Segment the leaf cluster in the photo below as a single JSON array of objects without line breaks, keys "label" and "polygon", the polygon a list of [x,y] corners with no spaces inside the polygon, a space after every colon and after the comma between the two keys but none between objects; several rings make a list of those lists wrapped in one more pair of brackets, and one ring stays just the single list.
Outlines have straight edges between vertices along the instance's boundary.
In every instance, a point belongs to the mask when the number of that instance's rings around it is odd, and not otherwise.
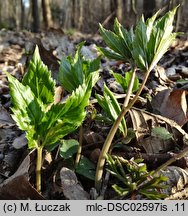
[{"label": "leaf cluster", "polygon": [[85,42],[81,42],[83,43],[78,44],[76,53],[74,57],[72,56],[63,57],[61,61],[59,73],[59,79],[63,87],[69,92],[71,92],[75,90],[78,86],[88,82],[90,78],[90,76],[93,76],[94,82],[98,79],[98,72],[100,65],[100,56],[97,58],[93,60],[87,59],[81,54],[81,50]]},{"label": "leaf cluster", "polygon": [[[28,145],[30,149],[36,148],[40,146],[47,147],[57,143],[61,137],[62,138],[73,131],[79,126],[80,126],[86,115],[85,108],[89,103],[89,99],[93,85],[94,85],[98,77],[97,72],[89,75],[88,74],[87,81],[82,83],[72,90],[72,94],[62,103],[54,104],[55,86],[55,81],[51,77],[50,71],[48,69],[43,63],[40,58],[38,47],[36,47],[32,60],[30,62],[28,71],[23,78],[22,82],[20,82],[14,77],[7,73],[9,84],[12,103],[13,118],[21,130],[26,131],[26,136],[28,140]],[[76,58],[80,58],[79,53],[78,53]]]},{"label": "leaf cluster", "polygon": [[[109,119],[113,122],[117,119],[118,116],[121,111],[120,105],[119,104],[117,100],[113,94],[110,90],[106,85],[104,85],[103,96],[99,95],[100,94],[95,94],[95,96],[99,104],[105,112]],[[119,125],[119,129],[124,136],[127,134],[127,129],[125,120],[124,117]]]},{"label": "leaf cluster", "polygon": [[107,163],[108,165],[107,170],[114,176],[119,180],[119,184],[115,184],[112,186],[115,191],[121,196],[125,196],[127,195],[131,196],[132,194],[136,195],[140,194],[149,199],[158,199],[165,198],[165,195],[160,192],[160,189],[165,188],[164,184],[168,179],[167,177],[163,176],[158,176],[152,177],[152,172],[148,172],[147,169],[146,164],[142,162],[144,160],[140,159],[134,160],[133,159],[129,160],[123,159],[125,158],[115,156],[107,155]]},{"label": "leaf cluster", "polygon": [[153,69],[153,68],[168,49],[172,42],[179,33],[172,33],[173,29],[173,21],[177,8],[170,11],[160,18],[156,19],[160,11],[159,11],[150,18],[145,21],[144,17],[143,15],[134,30],[132,27],[128,32],[115,18],[114,25],[114,31],[107,30],[100,25],[100,33],[105,41],[109,48],[98,48],[106,57],[118,60],[128,61],[134,67],[138,67],[143,70]]},{"label": "leaf cluster", "polygon": [[[131,80],[132,71],[128,71],[130,72],[126,72],[124,77],[120,74],[112,72],[112,74],[114,77],[117,83],[119,83],[124,91],[126,93],[128,89],[129,84]],[[138,77],[135,77],[135,78],[132,90],[133,93],[137,91],[139,87],[139,81]]]}]

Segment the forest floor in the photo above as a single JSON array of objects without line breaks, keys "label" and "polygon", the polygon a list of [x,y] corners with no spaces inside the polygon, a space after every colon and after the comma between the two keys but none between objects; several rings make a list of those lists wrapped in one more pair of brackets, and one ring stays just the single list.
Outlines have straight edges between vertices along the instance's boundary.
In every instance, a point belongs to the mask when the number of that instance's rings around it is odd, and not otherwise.
[{"label": "forest floor", "polygon": [[[35,44],[38,44],[41,57],[43,61],[52,72],[52,76],[56,79],[58,75],[59,65],[58,61],[65,55],[72,55],[75,51],[75,46],[81,41],[86,40],[85,44],[82,49],[82,53],[89,58],[96,58],[97,54],[95,45],[105,46],[100,36],[84,35],[80,33],[68,37],[62,32],[58,30],[53,30],[36,34],[27,31],[19,32],[4,30],[0,30],[0,199],[95,199],[94,181],[87,178],[80,174],[69,176],[69,182],[73,181],[71,186],[78,193],[72,197],[71,194],[70,186],[64,185],[62,167],[69,167],[69,160],[65,160],[58,155],[58,149],[50,153],[45,152],[42,173],[42,194],[39,194],[34,188],[34,176],[36,153],[28,151],[27,142],[24,132],[20,131],[11,117],[11,105],[8,82],[4,71],[8,71],[18,79],[21,80],[28,67],[28,63],[32,56],[34,50]],[[161,60],[156,69],[152,71],[145,87],[135,105],[126,116],[127,127],[135,132],[135,137],[131,138],[127,145],[127,140],[117,137],[113,141],[117,146],[121,144],[121,148],[114,148],[113,154],[129,159],[134,158],[143,158],[149,170],[155,170],[171,158],[176,158],[176,155],[188,145],[188,141],[186,137],[188,132],[187,100],[188,80],[188,36],[184,35],[175,40],[171,47]],[[99,121],[88,116],[83,125],[83,144],[82,155],[90,161],[95,168],[101,148],[109,131],[111,124],[104,124]],[[171,186],[165,190],[168,199],[188,199],[188,154],[168,166],[166,171],[162,172],[169,178],[167,185]],[[125,95],[122,89],[116,82],[110,72],[112,70],[122,75],[131,68],[128,64],[102,58],[100,72],[100,78],[94,88],[94,92],[102,95],[105,82],[121,104]],[[110,176],[104,189],[104,199],[113,199],[118,196],[111,187],[116,180]],[[170,139],[164,139],[152,131],[152,126],[163,127],[170,133]],[[96,101],[93,93],[92,98],[94,102],[89,111],[95,108],[97,112],[101,112],[101,108]],[[79,130],[66,137],[69,139],[74,139],[79,140]],[[137,71],[137,75],[141,84],[143,79],[143,75],[141,71]],[[142,199],[142,197],[134,197],[134,199]],[[66,92],[60,96],[66,97]],[[86,172],[89,172],[86,167]]]}]

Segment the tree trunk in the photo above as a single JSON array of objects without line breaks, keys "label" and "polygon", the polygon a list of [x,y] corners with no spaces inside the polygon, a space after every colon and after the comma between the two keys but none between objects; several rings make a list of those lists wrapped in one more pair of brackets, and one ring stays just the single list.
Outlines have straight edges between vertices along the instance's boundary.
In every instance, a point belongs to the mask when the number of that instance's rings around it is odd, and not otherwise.
[{"label": "tree trunk", "polygon": [[123,1],[121,0],[117,0],[116,5],[117,6],[116,11],[116,15],[120,23],[122,23],[123,19]]},{"label": "tree trunk", "polygon": [[83,25],[84,17],[83,19],[84,13],[84,4],[83,0],[80,0],[80,13],[78,26],[79,30],[82,30],[83,29]]},{"label": "tree trunk", "polygon": [[38,32],[39,30],[40,25],[39,20],[39,15],[38,4],[38,0],[31,0],[32,12],[32,16],[33,20],[32,27],[33,32]]},{"label": "tree trunk", "polygon": [[43,20],[45,28],[47,28],[47,29],[53,26],[52,16],[51,11],[50,4],[49,0],[43,0],[41,1],[42,5]]},{"label": "tree trunk", "polygon": [[76,22],[75,24],[76,18],[75,20],[76,16],[76,4],[75,0],[72,0],[72,3],[71,8],[72,6],[71,11],[71,22],[72,28],[75,28],[76,26]]},{"label": "tree trunk", "polygon": [[144,0],[143,4],[144,14],[146,19],[152,16],[156,5],[155,0]]},{"label": "tree trunk", "polygon": [[24,23],[25,19],[25,7],[23,3],[23,0],[20,1],[21,7],[21,13],[20,17],[21,21],[20,23],[20,27],[22,30],[25,26],[25,21]]}]

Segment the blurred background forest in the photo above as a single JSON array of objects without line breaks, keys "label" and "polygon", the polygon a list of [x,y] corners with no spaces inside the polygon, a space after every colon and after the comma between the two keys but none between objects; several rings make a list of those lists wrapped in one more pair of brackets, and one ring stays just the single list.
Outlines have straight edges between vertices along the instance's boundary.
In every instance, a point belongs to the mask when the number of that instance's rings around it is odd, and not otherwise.
[{"label": "blurred background forest", "polygon": [[117,16],[119,20],[125,27],[129,27],[134,24],[140,17],[143,12],[146,18],[151,16],[157,9],[161,8],[164,14],[168,10],[179,4],[181,5],[178,12],[175,25],[177,30],[187,32],[188,30],[188,0],[0,0],[0,29],[4,28],[12,30],[27,30],[35,32],[38,32],[45,29],[54,28],[60,28],[64,31],[67,30],[70,32],[79,31],[93,34],[97,32],[99,22],[106,26],[108,28],[112,27],[114,18]]}]

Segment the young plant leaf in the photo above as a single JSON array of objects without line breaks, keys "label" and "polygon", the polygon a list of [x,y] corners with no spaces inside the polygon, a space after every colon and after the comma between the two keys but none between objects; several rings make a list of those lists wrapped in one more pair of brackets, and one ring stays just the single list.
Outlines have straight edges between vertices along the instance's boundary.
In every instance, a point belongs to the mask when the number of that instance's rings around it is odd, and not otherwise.
[{"label": "young plant leaf", "polygon": [[[48,147],[51,145],[56,146],[57,142],[66,135],[75,130],[83,121],[86,115],[85,108],[89,103],[89,100],[93,86],[99,78],[98,72],[93,72],[96,62],[88,64],[86,68],[90,71],[83,83],[76,86],[72,93],[63,104],[54,104],[54,94],[55,82],[53,81],[47,68],[42,62],[37,47],[29,66],[29,71],[24,77],[23,82],[21,83],[8,73],[6,73],[9,81],[10,93],[13,106],[12,110],[14,114],[13,117],[20,129],[26,131],[26,136],[28,140],[28,147],[37,149],[36,176],[36,187],[39,192],[41,189],[41,177],[42,155],[43,148],[47,146],[47,149],[54,149]],[[83,65],[80,66],[79,53],[77,53],[75,59],[76,59],[75,68],[72,69],[83,71]],[[65,158],[69,156],[64,154]]]},{"label": "young plant leaf", "polygon": [[[129,83],[130,83],[131,77],[132,72],[130,71],[128,72],[126,72],[124,77],[120,74],[119,74],[112,72],[113,75],[117,83],[118,82],[120,84],[123,89],[125,93],[127,92]],[[135,78],[133,87],[132,92],[136,92],[138,90],[139,86],[139,80],[136,76]]]},{"label": "young plant leaf", "polygon": [[150,174],[152,173],[147,171],[147,169],[146,164],[137,162],[133,159],[127,160],[121,157],[107,155],[108,169],[109,172],[114,176],[121,182],[119,187],[118,183],[112,186],[115,191],[121,196],[124,196],[128,194],[141,194],[150,199],[156,199],[165,198],[166,196],[158,191],[157,190],[157,189],[161,189],[168,186],[164,185],[164,184],[168,179],[164,176],[156,176],[149,180],[148,176],[153,176]]},{"label": "young plant leaf", "polygon": [[117,36],[114,32],[104,29],[102,25],[100,23],[99,25],[99,30],[101,35],[108,46],[117,53],[121,54],[123,57],[124,53],[124,50],[122,46],[122,44],[118,36],[118,34]]},{"label": "young plant leaf", "polygon": [[[95,96],[99,104],[107,114],[110,119],[114,121],[115,121],[121,111],[121,109],[117,100],[114,96],[112,92],[110,91],[106,85],[104,85],[104,91],[103,96],[96,94]],[[120,131],[126,136],[127,130],[125,119],[123,119],[120,124],[119,127]]]},{"label": "young plant leaf", "polygon": [[132,47],[132,42],[134,35],[132,29],[130,32],[126,31],[118,21],[119,20],[115,19],[114,26],[114,32],[104,29],[100,23],[99,26],[99,30],[102,37],[105,42],[111,50],[104,48],[99,48],[99,51],[101,51],[103,55],[108,56],[106,57],[113,59],[126,61],[125,60],[131,61],[132,57],[131,51]]},{"label": "young plant leaf", "polygon": [[23,85],[28,86],[29,86],[31,90],[35,96],[38,100],[40,102],[44,105],[45,108],[54,101],[55,87],[55,82],[51,77],[51,73],[48,69],[46,65],[42,62],[39,54],[39,50],[37,46],[36,46],[32,59],[29,64],[29,68],[28,71],[23,78],[22,83]]},{"label": "young plant leaf", "polygon": [[63,87],[69,92],[71,92],[75,90],[78,86],[83,84],[83,83],[88,81],[90,75],[98,71],[99,69],[100,61],[100,57],[97,58],[93,60],[89,60],[84,58],[81,54],[81,49],[84,43],[80,43],[78,46],[76,53],[74,57],[71,56],[65,57],[62,59],[59,71],[59,79]]},{"label": "young plant leaf", "polygon": [[168,140],[173,138],[172,134],[170,134],[166,128],[162,127],[154,127],[156,128],[152,128],[152,130],[151,135],[159,138],[164,140]]},{"label": "young plant leaf", "polygon": [[126,60],[125,59],[122,55],[120,55],[112,50],[110,50],[106,48],[98,47],[99,52],[100,52],[105,56],[110,59],[114,59],[122,61]]},{"label": "young plant leaf", "polygon": [[160,10],[150,18],[145,21],[144,16],[142,16],[134,31],[132,27],[129,32],[119,23],[117,19],[115,19],[114,24],[114,32],[106,30],[99,24],[100,33],[103,39],[108,46],[111,50],[107,48],[99,48],[103,55],[107,56],[108,58],[112,58],[118,60],[122,60],[130,62],[131,65],[135,65],[143,70],[152,70],[167,50],[175,38],[179,33],[172,33],[173,29],[173,21],[177,8],[177,7],[167,13],[162,17],[157,20],[156,19],[160,11]]},{"label": "young plant leaf", "polygon": [[132,54],[137,66],[144,70],[152,70],[170,46],[172,42],[176,37],[179,33],[172,33],[173,29],[173,22],[177,7],[172,10],[168,12],[162,17],[157,20],[156,21],[157,14],[158,16],[159,11],[150,18],[145,22],[143,15],[136,28],[135,33],[135,37],[133,43],[133,49]]},{"label": "young plant leaf", "polygon": [[95,178],[95,166],[90,160],[85,157],[82,156],[80,161],[77,167],[76,168],[76,173],[77,173],[91,180],[94,180]]},{"label": "young plant leaf", "polygon": [[67,159],[73,156],[77,151],[79,143],[78,141],[73,139],[68,139],[70,140],[63,140],[61,141],[60,156],[64,158],[65,159]]},{"label": "young plant leaf", "polygon": [[89,103],[89,100],[91,93],[92,88],[98,78],[98,75],[94,73],[93,75],[90,75],[90,79],[89,79],[87,84],[83,84],[76,89],[76,90],[72,92],[71,96],[67,98],[67,100],[62,104],[57,104],[52,106],[50,110],[46,113],[46,122],[44,122],[43,127],[43,132],[46,134],[44,143],[46,144],[44,145],[51,145],[57,142],[59,139],[72,132],[80,126],[85,118],[86,115],[85,108]]},{"label": "young plant leaf", "polygon": [[26,131],[26,138],[29,140],[28,145],[30,149],[34,148],[38,146],[37,140],[38,138],[37,129],[37,125],[39,125],[44,115],[38,102],[38,101],[35,96],[31,90],[29,86],[25,86],[21,83],[15,78],[8,73],[6,73],[6,74],[8,78],[10,91],[11,100],[13,104],[13,106],[12,110],[14,114],[12,116],[15,121],[20,129]]}]

